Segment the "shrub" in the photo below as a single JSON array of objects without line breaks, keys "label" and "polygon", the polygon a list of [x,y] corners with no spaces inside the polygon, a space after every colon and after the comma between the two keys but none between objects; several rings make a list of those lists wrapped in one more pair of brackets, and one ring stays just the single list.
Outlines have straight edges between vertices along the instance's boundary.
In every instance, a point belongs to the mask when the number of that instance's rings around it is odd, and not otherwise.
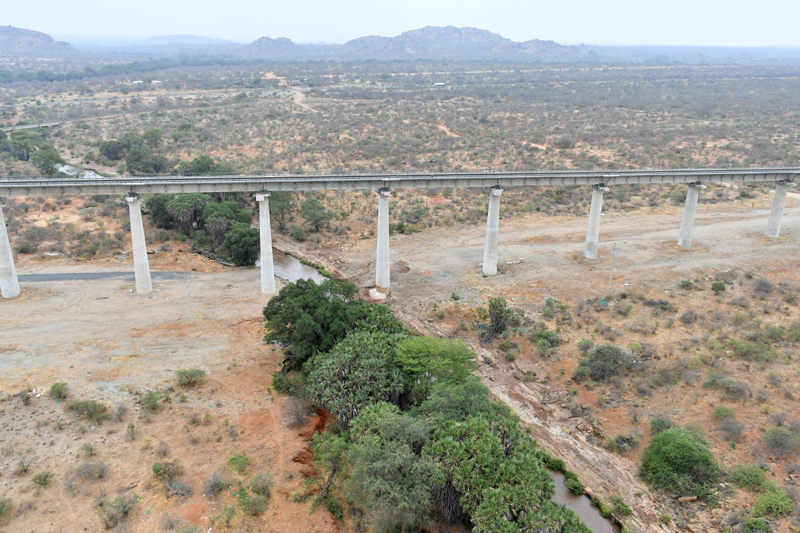
[{"label": "shrub", "polygon": [[630,506],[625,503],[621,496],[612,496],[611,501],[613,508],[614,513],[620,516],[628,516],[632,515],[632,510]]},{"label": "shrub", "polygon": [[715,293],[717,295],[726,290],[726,285],[724,281],[717,281],[712,283],[711,288]]},{"label": "shrub", "polygon": [[69,389],[67,383],[63,382],[58,382],[51,385],[50,391],[50,395],[55,399],[62,400],[67,398]]},{"label": "shrub", "polygon": [[705,495],[709,484],[715,482],[720,474],[720,468],[703,438],[695,432],[684,426],[666,430],[653,437],[651,444],[644,451],[641,463],[641,475],[644,481],[655,488],[679,492],[685,494],[699,496]]},{"label": "shrub", "polygon": [[50,471],[44,471],[38,473],[34,475],[32,479],[33,483],[39,486],[44,487],[48,484],[49,480],[54,477],[54,473]]},{"label": "shrub", "polygon": [[746,464],[735,467],[732,472],[730,478],[733,483],[750,491],[754,492],[762,490],[767,482],[767,477],[764,471],[756,465],[752,464]]},{"label": "shrub", "polygon": [[592,379],[596,381],[601,381],[620,374],[627,370],[632,363],[633,359],[631,352],[623,348],[610,344],[604,344],[589,350],[587,358],[580,363],[590,369]]},{"label": "shrub", "polygon": [[565,483],[569,490],[574,494],[579,496],[584,493],[584,487],[580,482],[576,474],[570,471],[565,470],[564,473],[565,479]]},{"label": "shrub", "polygon": [[107,473],[108,469],[107,465],[101,461],[96,462],[88,462],[84,463],[76,469],[76,474],[81,477],[88,478],[103,479]]},{"label": "shrub", "polygon": [[140,499],[139,495],[134,493],[126,496],[117,496],[111,505],[123,518],[128,516],[133,507]]},{"label": "shrub", "polygon": [[232,506],[224,506],[221,510],[219,514],[213,517],[213,522],[219,522],[224,521],[227,527],[229,526],[231,519],[235,516],[236,512],[235,506],[231,505]]},{"label": "shrub", "polygon": [[578,384],[583,383],[591,379],[591,369],[587,366],[579,366],[573,376],[573,380]]},{"label": "shrub", "polygon": [[267,473],[268,474],[260,474],[256,475],[249,485],[250,489],[253,493],[269,497],[272,488],[274,484],[271,474]]},{"label": "shrub", "polygon": [[784,427],[771,427],[765,434],[763,439],[765,445],[769,451],[777,456],[782,458],[795,453],[798,451],[798,446],[797,437],[788,429]]},{"label": "shrub", "polygon": [[650,424],[651,434],[656,435],[671,428],[672,424],[671,420],[667,418],[662,418],[658,417],[651,420]]},{"label": "shrub", "polygon": [[593,348],[595,344],[592,340],[583,338],[585,339],[580,339],[582,340],[578,342],[578,348],[585,354],[587,354],[589,350]]},{"label": "shrub", "polygon": [[552,470],[560,472],[565,472],[565,464],[563,460],[550,456],[545,456],[544,463],[546,467]]},{"label": "shrub", "polygon": [[621,454],[625,454],[629,453],[638,447],[639,443],[638,437],[634,435],[619,434],[610,441],[608,445],[609,448]]},{"label": "shrub", "polygon": [[685,279],[680,282],[680,287],[683,289],[689,289],[693,287],[693,283],[691,280]]},{"label": "shrub", "polygon": [[730,419],[735,418],[736,414],[734,409],[728,407],[726,406],[720,405],[715,408],[713,414],[713,418],[724,419]]},{"label": "shrub", "polygon": [[344,516],[343,510],[337,498],[329,494],[325,497],[324,502],[326,508],[331,514],[334,518],[338,520],[342,520]]},{"label": "shrub", "polygon": [[11,500],[7,498],[0,498],[0,518],[2,518],[8,514],[9,514],[13,507],[13,504]]},{"label": "shrub", "polygon": [[720,425],[720,430],[725,434],[726,438],[732,441],[737,442],[741,441],[745,427],[744,423],[732,418],[729,418],[722,421]]},{"label": "shrub", "polygon": [[203,380],[206,374],[204,370],[195,368],[190,369],[177,370],[176,372],[178,379],[178,385],[187,387],[196,385],[202,383]]},{"label": "shrub", "polygon": [[214,473],[211,477],[206,480],[203,485],[203,491],[206,496],[211,495],[217,496],[232,485],[232,481],[218,473]]},{"label": "shrub", "polygon": [[156,455],[160,457],[166,457],[170,454],[171,450],[169,445],[165,441],[160,441],[156,448]]},{"label": "shrub", "polygon": [[81,400],[75,402],[71,405],[71,409],[80,415],[84,415],[88,418],[99,424],[108,417],[107,413],[108,409],[106,405],[100,402],[89,400]]},{"label": "shrub", "polygon": [[303,242],[305,241],[307,237],[306,233],[304,229],[300,227],[294,227],[292,231],[292,237],[299,242]]},{"label": "shrub", "polygon": [[697,320],[698,316],[696,311],[692,309],[689,309],[683,313],[680,317],[682,323],[687,326],[693,324]]},{"label": "shrub", "polygon": [[248,457],[241,454],[237,454],[229,458],[228,463],[231,469],[236,472],[240,474],[244,474],[246,470],[250,465],[251,463]]},{"label": "shrub", "polygon": [[298,391],[298,387],[286,374],[280,371],[277,371],[273,373],[272,387],[280,394],[287,395],[295,395]]},{"label": "shrub", "polygon": [[750,518],[745,521],[741,528],[742,533],[770,533],[771,529],[767,523],[763,520],[758,518]]},{"label": "shrub", "polygon": [[157,462],[153,465],[152,470],[155,477],[167,483],[172,481],[183,474],[184,470],[177,459],[170,462]]},{"label": "shrub", "polygon": [[168,496],[175,495],[183,498],[187,498],[192,496],[194,492],[192,486],[184,482],[178,480],[174,480],[166,483],[166,487]]},{"label": "shrub", "polygon": [[154,411],[158,410],[159,406],[159,402],[164,400],[169,396],[162,392],[150,391],[140,398],[140,403],[145,409],[150,411]]},{"label": "shrub", "polygon": [[268,507],[268,501],[266,496],[257,494],[252,495],[248,494],[246,490],[242,489],[239,495],[239,504],[243,514],[254,516],[261,514]]},{"label": "shrub", "polygon": [[783,516],[791,513],[793,506],[790,496],[784,491],[778,487],[774,487],[756,496],[753,512],[755,516]]}]

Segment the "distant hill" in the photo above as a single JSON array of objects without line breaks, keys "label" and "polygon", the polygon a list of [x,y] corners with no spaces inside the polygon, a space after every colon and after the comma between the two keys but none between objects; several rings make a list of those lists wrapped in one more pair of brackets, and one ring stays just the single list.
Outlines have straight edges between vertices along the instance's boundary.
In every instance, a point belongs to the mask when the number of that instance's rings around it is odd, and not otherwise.
[{"label": "distant hill", "polygon": [[405,32],[396,37],[367,36],[352,40],[343,45],[298,45],[288,39],[264,37],[242,48],[241,54],[249,57],[272,58],[317,58],[366,59],[474,59],[555,60],[584,60],[597,58],[596,52],[585,46],[564,46],[551,41],[534,40],[518,43],[486,30],[467,28],[448,27],[429,27]]},{"label": "distant hill", "polygon": [[56,41],[49,35],[41,32],[8,26],[0,26],[0,54],[6,55],[29,56],[37,56],[44,57],[65,55],[75,53],[75,51],[69,43]]},{"label": "distant hill", "polygon": [[233,42],[228,40],[218,39],[196,35],[168,35],[166,36],[153,36],[135,43],[136,45],[147,46],[152,46],[176,44],[186,44],[199,45],[214,44],[227,44]]}]

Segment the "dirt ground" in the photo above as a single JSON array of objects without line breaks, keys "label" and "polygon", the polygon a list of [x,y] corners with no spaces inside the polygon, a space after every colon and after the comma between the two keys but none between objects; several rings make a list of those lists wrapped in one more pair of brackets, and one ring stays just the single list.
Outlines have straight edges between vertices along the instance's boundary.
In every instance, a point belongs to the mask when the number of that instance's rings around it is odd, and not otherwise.
[{"label": "dirt ground", "polygon": [[[260,293],[257,269],[225,270],[196,256],[174,251],[150,257],[153,270],[185,271],[189,279],[155,280],[153,295],[136,296],[131,279],[23,283],[20,298],[0,301],[0,494],[14,501],[13,517],[0,522],[0,531],[100,531],[96,500],[133,492],[142,496],[127,522],[133,532],[165,531],[161,521],[168,511],[211,531],[226,530],[223,526],[212,526],[209,518],[234,501],[237,484],[216,500],[202,496],[202,483],[216,471],[248,483],[257,472],[271,472],[276,482],[268,512],[259,518],[234,517],[233,531],[340,531],[342,526],[323,508],[309,515],[310,503],[294,503],[292,495],[304,493],[309,467],[293,460],[306,446],[303,436],[315,422],[303,430],[288,428],[285,400],[270,390],[269,381],[281,358],[277,348],[264,345],[261,310],[269,298]],[[749,209],[703,206],[698,213],[692,250],[682,250],[675,245],[680,223],[680,207],[649,215],[620,214],[602,217],[600,259],[591,262],[581,257],[587,219],[532,216],[500,222],[500,275],[487,279],[480,274],[484,234],[483,226],[457,226],[392,237],[392,293],[387,303],[406,321],[421,331],[458,337],[458,321],[493,296],[503,295],[516,307],[539,313],[547,296],[570,302],[627,290],[674,292],[677,281],[734,269],[798,281],[800,255],[800,201],[789,199],[780,240],[764,238],[768,207]],[[663,510],[636,478],[635,458],[620,457],[589,441],[569,423],[559,403],[547,400],[554,390],[546,383],[522,382],[519,373],[532,369],[547,376],[572,373],[571,360],[545,361],[522,357],[515,363],[485,364],[498,355],[475,343],[475,348],[486,356],[480,374],[497,395],[516,409],[538,440],[564,458],[585,483],[601,495],[622,494],[635,510],[631,531],[659,530],[656,519]],[[334,246],[292,245],[314,261],[341,272],[361,285],[374,280],[375,240],[360,240]],[[44,393],[56,381],[68,382],[72,399],[92,399],[130,408],[121,421],[110,419],[97,426],[75,416]],[[18,274],[79,273],[132,269],[129,258],[80,262],[59,258],[18,261]],[[167,499],[162,485],[153,480],[152,463],[179,458],[195,496]],[[139,392],[172,387],[171,400],[149,416],[135,402]],[[104,461],[109,474],[101,480],[77,479],[70,490],[64,483],[86,461]],[[205,383],[197,388],[177,389],[174,370],[194,367],[207,371]],[[247,454],[253,463],[244,477],[231,474],[226,460],[237,452]],[[37,489],[30,477],[46,469],[56,474],[47,487]],[[20,454],[34,460],[28,474],[17,474]],[[12,395],[26,388],[36,389],[28,406]],[[80,445],[92,443],[97,456],[84,458]],[[434,303],[449,314],[444,322],[434,319]],[[161,440],[172,450],[163,459],[155,453]],[[211,416],[209,423],[191,424],[194,413]],[[591,391],[580,390],[579,400],[592,403]],[[126,427],[135,424],[135,440],[128,440]],[[613,243],[614,281],[609,285]]]}]

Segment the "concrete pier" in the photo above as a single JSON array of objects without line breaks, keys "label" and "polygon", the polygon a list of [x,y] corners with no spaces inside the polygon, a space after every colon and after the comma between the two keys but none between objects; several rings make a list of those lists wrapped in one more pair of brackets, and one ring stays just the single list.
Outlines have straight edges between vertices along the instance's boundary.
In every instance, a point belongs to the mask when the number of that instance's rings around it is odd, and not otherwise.
[{"label": "concrete pier", "polygon": [[20,290],[11,248],[1,204],[0,205],[0,292],[3,298],[14,298],[20,295]]},{"label": "concrete pier", "polygon": [[263,294],[272,294],[276,292],[273,258],[269,205],[269,201],[270,193],[263,192],[256,195],[256,199],[259,204],[260,251],[261,277],[261,289]]},{"label": "concrete pier", "polygon": [[125,198],[129,206],[132,244],[134,260],[134,265],[136,288],[137,293],[142,294],[148,294],[152,292],[152,286],[143,225],[140,203],[140,197],[137,195],[129,195]]},{"label": "concrete pier", "polygon": [[678,241],[678,245],[686,249],[691,248],[693,231],[695,219],[697,204],[700,190],[707,187],[699,183],[688,184],[688,188]]},{"label": "concrete pier", "polygon": [[779,238],[783,213],[784,211],[788,187],[795,184],[788,181],[779,181],[777,183],[769,219],[765,235],[772,238]]},{"label": "concrete pier", "polygon": [[598,250],[600,225],[602,208],[603,194],[610,189],[603,184],[593,185],[593,191],[586,239],[584,252],[584,256],[589,259],[596,259]]},{"label": "concrete pier", "polygon": [[389,233],[389,202],[390,190],[386,188],[379,189],[379,210],[378,219],[377,242],[376,279],[376,284],[377,288],[388,289],[390,286],[390,274]]},{"label": "concrete pier", "polygon": [[482,270],[484,275],[497,275],[498,248],[500,199],[503,191],[498,185],[490,189],[486,236],[486,238]]}]

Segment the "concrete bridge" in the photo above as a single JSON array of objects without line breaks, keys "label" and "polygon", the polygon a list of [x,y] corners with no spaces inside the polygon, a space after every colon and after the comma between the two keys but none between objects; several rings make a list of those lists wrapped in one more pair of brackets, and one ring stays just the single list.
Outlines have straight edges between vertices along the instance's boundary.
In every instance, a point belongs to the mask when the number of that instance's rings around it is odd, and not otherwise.
[{"label": "concrete bridge", "polygon": [[[140,178],[8,180],[0,180],[0,196],[125,194],[129,207],[137,293],[150,293],[152,289],[140,203],[141,195],[149,193],[253,192],[259,205],[261,279],[262,293],[273,294],[275,290],[270,219],[268,199],[271,191],[378,190],[378,209],[376,286],[383,289],[390,288],[389,233],[389,197],[391,189],[466,187],[488,189],[488,214],[483,266],[483,273],[491,276],[497,272],[500,201],[504,187],[583,185],[591,188],[592,196],[584,253],[585,258],[597,259],[603,195],[615,184],[660,184],[683,183],[689,186],[677,243],[690,249],[698,197],[707,182],[773,182],[777,186],[765,235],[778,238],[788,189],[799,181],[800,168],[740,168],[720,169],[522,172],[392,174],[280,175],[200,176],[185,177],[159,176]],[[4,298],[15,298],[20,291],[4,217],[0,206],[0,289]]]},{"label": "concrete bridge", "polygon": [[33,124],[14,126],[4,127],[0,128],[0,132],[9,132],[17,130],[21,130],[34,129],[46,127],[53,127],[57,126],[61,124],[61,122],[50,122],[44,123]]}]

